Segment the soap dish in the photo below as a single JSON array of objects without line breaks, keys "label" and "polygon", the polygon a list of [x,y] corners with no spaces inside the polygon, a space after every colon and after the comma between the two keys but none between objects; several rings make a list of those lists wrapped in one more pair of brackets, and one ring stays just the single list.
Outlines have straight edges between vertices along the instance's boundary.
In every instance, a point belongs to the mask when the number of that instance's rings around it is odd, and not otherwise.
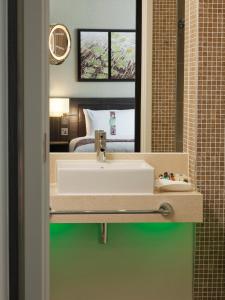
[{"label": "soap dish", "polygon": [[189,192],[194,190],[192,189],[194,189],[192,184],[187,182],[181,181],[174,181],[166,179],[157,179],[155,185],[157,189],[161,192]]}]

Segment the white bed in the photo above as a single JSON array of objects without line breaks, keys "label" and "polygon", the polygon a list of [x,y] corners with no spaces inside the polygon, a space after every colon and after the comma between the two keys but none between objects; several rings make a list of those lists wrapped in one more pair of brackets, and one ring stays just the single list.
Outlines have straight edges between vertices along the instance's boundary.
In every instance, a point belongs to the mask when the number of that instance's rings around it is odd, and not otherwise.
[{"label": "white bed", "polygon": [[[76,138],[70,141],[69,151],[72,152],[95,152],[95,147],[94,140],[92,137],[84,136],[86,137],[82,137]],[[109,152],[134,152],[135,150],[135,145],[134,140],[120,140],[114,139],[116,140],[107,140],[106,147],[106,151]]]},{"label": "white bed", "polygon": [[95,134],[95,130],[104,130],[106,133],[106,151],[111,152],[135,152],[134,130],[135,132],[135,113],[134,109],[112,110],[99,110],[83,109],[84,117],[85,115],[86,136],[75,138],[70,141],[70,152],[95,152],[95,143],[94,138]]}]

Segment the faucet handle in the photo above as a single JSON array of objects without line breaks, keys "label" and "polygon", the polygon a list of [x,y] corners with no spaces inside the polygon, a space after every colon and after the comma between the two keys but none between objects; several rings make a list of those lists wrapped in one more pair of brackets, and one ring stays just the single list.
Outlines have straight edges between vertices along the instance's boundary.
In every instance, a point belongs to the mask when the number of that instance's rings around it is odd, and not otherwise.
[{"label": "faucet handle", "polygon": [[95,139],[105,139],[106,137],[106,132],[103,130],[95,130]]},{"label": "faucet handle", "polygon": [[105,151],[106,143],[106,132],[103,130],[95,130],[95,151],[99,152],[102,149],[100,148],[104,148]]}]

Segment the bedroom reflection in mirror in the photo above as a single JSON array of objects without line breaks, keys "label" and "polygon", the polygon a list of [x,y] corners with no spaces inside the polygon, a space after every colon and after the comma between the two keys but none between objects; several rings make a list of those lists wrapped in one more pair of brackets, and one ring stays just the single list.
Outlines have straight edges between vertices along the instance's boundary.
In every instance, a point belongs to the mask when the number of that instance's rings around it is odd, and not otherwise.
[{"label": "bedroom reflection in mirror", "polygon": [[50,98],[50,103],[53,102],[50,106],[50,152],[95,152],[95,130],[104,130],[106,133],[107,144],[106,142],[106,151],[111,152],[135,152],[135,98],[110,98],[106,99],[100,98],[69,98],[69,111],[65,112],[66,107],[64,103],[65,99],[59,98]]},{"label": "bedroom reflection in mirror", "polygon": [[[106,152],[131,152],[140,151],[139,98],[136,87],[137,82],[136,69],[140,62],[138,37],[140,33],[136,25],[137,7],[137,0],[106,0],[102,1],[92,0],[66,0],[62,2],[57,0],[51,2],[50,11],[50,23],[53,24],[60,20],[66,25],[71,34],[71,54],[65,63],[57,67],[50,64],[50,152],[95,152],[95,130],[104,130],[106,134]],[[67,106],[65,109],[65,97],[67,102]],[[63,5],[63,9],[59,8]]]}]

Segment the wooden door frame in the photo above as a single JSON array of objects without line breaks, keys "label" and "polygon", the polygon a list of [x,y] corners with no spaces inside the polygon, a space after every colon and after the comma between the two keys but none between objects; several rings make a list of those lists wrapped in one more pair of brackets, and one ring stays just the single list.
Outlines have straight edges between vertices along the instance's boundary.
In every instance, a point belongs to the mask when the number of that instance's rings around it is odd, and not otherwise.
[{"label": "wooden door frame", "polygon": [[49,300],[48,252],[49,226],[48,211],[49,207],[48,144],[48,56],[43,53],[48,53],[48,1],[42,0],[8,0],[8,106],[9,128],[8,142],[9,146],[9,240],[10,247],[9,270],[9,300]]},{"label": "wooden door frame", "polygon": [[8,254],[9,250],[8,229],[8,123],[7,110],[8,100],[7,81],[8,83],[7,74],[7,48],[8,50],[7,41],[7,0],[0,0],[0,135],[1,139],[0,148],[0,299],[4,300],[8,300],[9,292],[8,283],[9,285],[8,273],[9,275],[9,264],[8,260],[9,256]]}]

